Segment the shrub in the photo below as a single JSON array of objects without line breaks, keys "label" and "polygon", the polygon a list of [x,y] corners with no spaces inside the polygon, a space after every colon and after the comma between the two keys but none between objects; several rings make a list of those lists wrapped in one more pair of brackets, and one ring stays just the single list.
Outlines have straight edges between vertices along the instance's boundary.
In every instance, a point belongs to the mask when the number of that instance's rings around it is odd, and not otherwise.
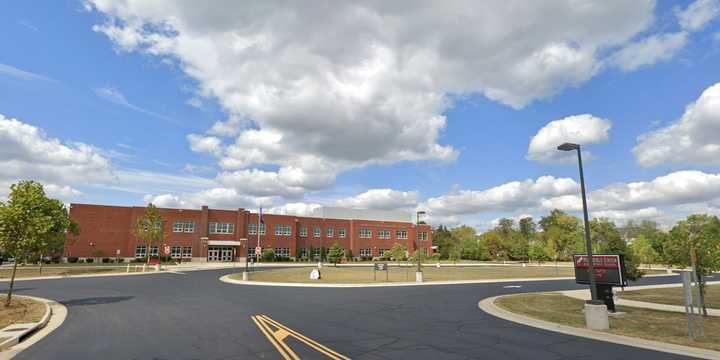
[{"label": "shrub", "polygon": [[116,263],[122,263],[126,260],[123,258],[117,258],[116,261]]},{"label": "shrub", "polygon": [[67,257],[67,262],[70,263],[77,263],[79,259],[80,258],[73,256],[69,256],[71,257]]},{"label": "shrub", "polygon": [[147,258],[145,257],[143,258],[136,258],[131,260],[130,262],[133,263],[145,263],[147,262]]},{"label": "shrub", "polygon": [[275,256],[274,251],[271,249],[266,249],[262,251],[261,256],[262,261],[269,262],[274,260]]},{"label": "shrub", "polygon": [[94,261],[94,259],[92,258],[86,258],[85,261],[87,263],[93,263]]},{"label": "shrub", "polygon": [[110,261],[111,259],[106,257],[104,258],[102,258],[102,263],[110,263]]}]

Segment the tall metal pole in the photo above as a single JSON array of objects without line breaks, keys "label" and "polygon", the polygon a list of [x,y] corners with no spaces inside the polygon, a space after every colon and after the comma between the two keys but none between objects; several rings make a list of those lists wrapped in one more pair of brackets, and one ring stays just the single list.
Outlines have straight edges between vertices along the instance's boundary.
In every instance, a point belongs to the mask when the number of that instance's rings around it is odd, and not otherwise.
[{"label": "tall metal pole", "polygon": [[419,236],[420,232],[419,225],[419,217],[421,213],[419,210],[416,214],[416,237],[417,251],[416,255],[417,261],[417,268],[416,272],[422,272],[421,266],[421,262],[420,257],[421,257],[420,250],[420,240]]},{"label": "tall metal pole", "polygon": [[584,233],[586,244],[590,284],[591,298],[593,302],[598,300],[595,277],[595,273],[593,259],[592,246],[590,234],[587,205],[586,194],[582,161],[580,146],[578,144],[577,149],[581,188],[582,202],[583,206],[584,226]]},{"label": "tall metal pole", "polygon": [[[259,210],[258,218],[257,235],[257,247],[260,247],[260,229],[262,213],[262,207],[260,207]],[[255,255],[255,262],[258,263],[259,263],[261,253],[260,255],[256,254]]]}]

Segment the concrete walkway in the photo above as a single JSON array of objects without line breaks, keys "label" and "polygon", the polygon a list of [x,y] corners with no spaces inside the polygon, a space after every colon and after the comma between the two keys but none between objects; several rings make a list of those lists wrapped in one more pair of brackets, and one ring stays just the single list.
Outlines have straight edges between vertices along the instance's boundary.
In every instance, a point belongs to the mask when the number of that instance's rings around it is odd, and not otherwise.
[{"label": "concrete walkway", "polygon": [[[664,311],[685,313],[685,307],[683,306],[662,304],[655,303],[621,299],[618,299],[614,301],[616,305]],[[589,290],[573,290],[569,291],[562,291],[561,293],[566,296],[582,300],[589,300],[591,296]],[[625,288],[626,292],[648,289],[682,287],[682,284],[664,284],[662,285],[638,286]],[[720,316],[720,309],[712,309],[708,308],[708,316]],[[707,285],[720,284],[720,281],[713,281],[711,282],[707,282]]]}]

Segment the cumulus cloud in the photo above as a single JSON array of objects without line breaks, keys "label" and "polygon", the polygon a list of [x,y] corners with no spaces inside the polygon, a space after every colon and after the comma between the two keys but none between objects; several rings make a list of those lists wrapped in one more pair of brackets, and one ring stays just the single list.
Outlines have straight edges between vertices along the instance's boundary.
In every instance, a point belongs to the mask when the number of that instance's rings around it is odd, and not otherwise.
[{"label": "cumulus cloud", "polygon": [[632,43],[624,47],[613,55],[610,62],[625,71],[633,71],[641,67],[654,64],[674,57],[677,52],[684,47],[688,39],[688,32],[678,32],[674,33],[659,34],[648,37]]},{"label": "cumulus cloud", "polygon": [[315,210],[319,209],[323,205],[315,203],[291,202],[285,204],[281,206],[272,207],[267,210],[267,213],[283,215],[310,216],[314,214]]},{"label": "cumulus cloud", "polygon": [[701,29],[720,14],[720,1],[716,0],[698,0],[688,6],[685,10],[679,11],[677,13],[678,20],[681,27],[686,30],[692,31],[696,31]]},{"label": "cumulus cloud", "polygon": [[366,209],[391,210],[411,208],[415,207],[418,202],[418,191],[401,191],[390,189],[371,189],[356,196],[339,199],[336,201],[336,205],[342,207]]},{"label": "cumulus cloud", "polygon": [[[574,153],[561,152],[557,150],[557,146],[563,143],[567,142],[579,144],[583,146],[607,141],[609,137],[609,131],[612,125],[610,121],[605,119],[599,118],[589,114],[583,114],[568,117],[558,120],[552,121],[539,130],[537,134],[531,139],[526,157],[527,159],[540,162],[567,162],[576,161]],[[583,154],[584,158],[591,159],[592,155],[587,151],[583,149]]]},{"label": "cumulus cloud", "polygon": [[497,211],[513,211],[538,207],[543,199],[565,195],[578,192],[579,186],[574,180],[567,178],[557,178],[550,176],[542,176],[535,180],[515,181],[485,190],[455,190],[448,194],[437,197],[430,198],[420,204],[418,208],[427,209],[432,217],[445,216]]},{"label": "cumulus cloud", "polygon": [[109,160],[104,157],[92,146],[80,142],[64,143],[57,139],[48,137],[41,129],[12,118],[7,118],[0,113],[0,177],[0,181],[12,181],[20,179],[32,179],[50,183],[63,184],[74,182],[106,182],[114,180],[114,175]]},{"label": "cumulus cloud", "polygon": [[270,172],[255,169],[251,170],[241,170],[233,172],[223,172],[217,175],[217,181],[224,185],[253,196],[282,196],[286,198],[296,198],[301,197],[304,193],[304,188],[292,184],[287,182],[275,172]]},{"label": "cumulus cloud", "polygon": [[338,173],[362,166],[420,160],[453,161],[459,155],[456,149],[439,141],[446,124],[445,111],[452,105],[450,95],[476,93],[518,109],[537,99],[544,99],[591,79],[599,70],[607,49],[623,45],[650,26],[653,20],[654,1],[607,1],[589,6],[577,6],[575,1],[544,2],[496,1],[480,6],[470,1],[450,4],[428,1],[407,3],[367,2],[332,2],[319,6],[290,2],[232,3],[211,7],[195,2],[97,1],[88,2],[88,7],[106,15],[106,21],[93,28],[111,39],[119,51],[138,51],[171,60],[198,83],[198,95],[216,100],[229,117],[247,118],[247,122],[221,121],[212,126],[207,135],[215,138],[232,137],[235,142],[211,148],[193,147],[218,157],[220,166],[228,170],[276,167],[279,178],[310,190],[332,186]]},{"label": "cumulus cloud", "polygon": [[172,193],[153,195],[149,194],[144,196],[143,199],[146,203],[152,203],[157,206],[161,207],[195,209],[205,205],[213,208],[226,209],[253,208],[261,205],[266,206],[272,204],[272,198],[261,198],[244,195],[233,189],[221,188],[214,188],[192,193],[170,194]]},{"label": "cumulus cloud", "polygon": [[680,119],[668,126],[639,136],[637,145],[633,150],[638,162],[641,166],[648,167],[671,163],[684,165],[692,164],[715,166],[720,166],[720,82],[703,91],[697,101],[688,105],[684,113]]}]

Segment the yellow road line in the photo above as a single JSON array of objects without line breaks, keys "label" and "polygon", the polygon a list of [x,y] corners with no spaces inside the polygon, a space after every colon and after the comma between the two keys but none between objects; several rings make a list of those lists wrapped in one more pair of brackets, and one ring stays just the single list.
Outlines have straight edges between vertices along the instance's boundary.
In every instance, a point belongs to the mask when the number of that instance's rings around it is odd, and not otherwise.
[{"label": "yellow road line", "polygon": [[350,360],[350,358],[340,354],[329,348],[287,327],[281,324],[265,315],[259,315],[274,326],[278,328],[284,330],[292,336],[311,347],[333,359],[338,360]]},{"label": "yellow road line", "polygon": [[283,347],[277,344],[276,340],[269,330],[265,328],[264,320],[257,316],[252,316],[251,318],[273,346],[274,346],[285,360],[295,360],[299,359],[296,354],[294,358],[287,354]]}]

